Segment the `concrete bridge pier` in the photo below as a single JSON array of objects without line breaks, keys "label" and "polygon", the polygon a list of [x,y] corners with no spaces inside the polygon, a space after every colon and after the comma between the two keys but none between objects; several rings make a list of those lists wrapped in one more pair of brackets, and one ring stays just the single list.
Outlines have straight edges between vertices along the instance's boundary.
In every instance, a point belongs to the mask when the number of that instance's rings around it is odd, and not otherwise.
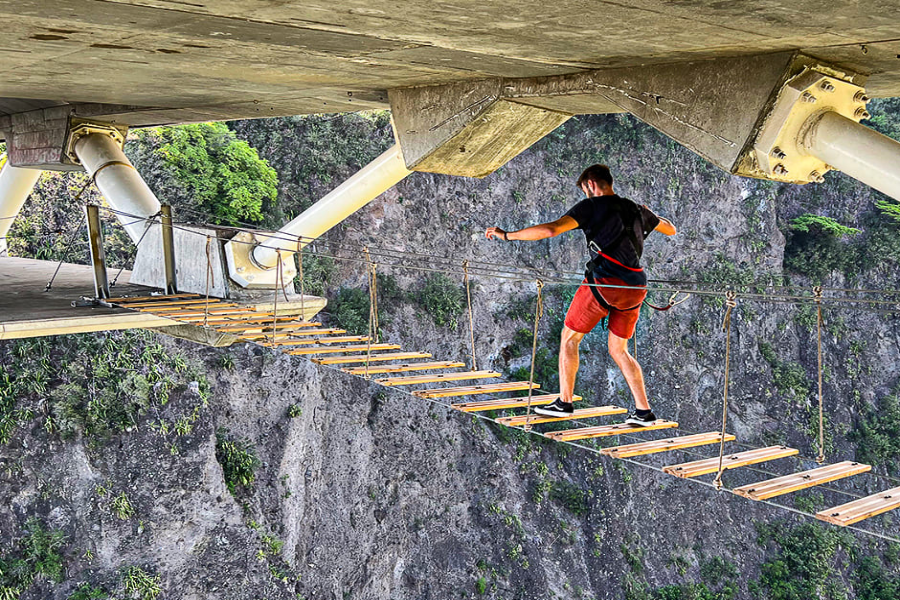
[{"label": "concrete bridge pier", "polygon": [[0,160],[0,202],[0,257],[6,256],[8,248],[7,241],[7,235],[14,221],[37,182],[42,172],[38,169],[20,168],[12,166],[4,155]]}]

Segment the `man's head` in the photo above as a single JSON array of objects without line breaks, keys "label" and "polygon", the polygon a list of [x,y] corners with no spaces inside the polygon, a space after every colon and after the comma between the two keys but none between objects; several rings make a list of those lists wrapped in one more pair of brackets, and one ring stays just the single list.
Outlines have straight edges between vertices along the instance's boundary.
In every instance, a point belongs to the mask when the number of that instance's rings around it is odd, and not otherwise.
[{"label": "man's head", "polygon": [[583,171],[575,184],[589,197],[605,195],[609,195],[614,193],[612,187],[613,179],[609,169],[606,165],[594,164]]}]

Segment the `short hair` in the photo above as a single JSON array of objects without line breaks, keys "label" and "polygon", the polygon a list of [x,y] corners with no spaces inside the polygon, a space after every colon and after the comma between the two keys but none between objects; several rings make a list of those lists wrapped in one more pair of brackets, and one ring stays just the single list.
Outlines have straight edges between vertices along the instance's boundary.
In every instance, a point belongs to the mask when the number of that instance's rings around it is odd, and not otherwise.
[{"label": "short hair", "polygon": [[585,169],[579,177],[576,184],[579,189],[582,189],[583,184],[588,181],[592,181],[599,185],[605,183],[612,187],[613,178],[609,169],[606,165],[598,164],[594,164]]}]

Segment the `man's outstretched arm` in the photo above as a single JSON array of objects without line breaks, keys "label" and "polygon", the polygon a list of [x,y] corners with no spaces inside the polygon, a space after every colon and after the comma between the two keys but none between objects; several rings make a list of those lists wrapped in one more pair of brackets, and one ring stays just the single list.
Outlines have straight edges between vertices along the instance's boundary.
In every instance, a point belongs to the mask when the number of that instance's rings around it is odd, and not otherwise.
[{"label": "man's outstretched arm", "polygon": [[505,240],[522,240],[529,241],[540,240],[554,237],[560,234],[578,227],[577,221],[573,218],[567,215],[555,221],[536,225],[515,231],[506,231],[498,227],[491,227],[486,230],[486,237],[489,239],[495,238]]},{"label": "man's outstretched arm", "polygon": [[654,229],[665,235],[670,236],[675,235],[677,231],[673,223],[667,219],[660,217],[658,217],[660,221],[658,225]]}]

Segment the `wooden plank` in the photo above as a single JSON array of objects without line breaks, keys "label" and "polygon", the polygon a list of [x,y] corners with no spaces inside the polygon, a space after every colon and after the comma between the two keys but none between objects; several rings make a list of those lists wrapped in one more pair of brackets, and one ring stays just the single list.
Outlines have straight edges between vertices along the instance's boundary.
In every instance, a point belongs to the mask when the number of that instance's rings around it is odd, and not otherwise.
[{"label": "wooden plank", "polygon": [[300,345],[333,344],[352,342],[363,342],[368,341],[368,336],[336,336],[334,337],[309,338],[301,339],[288,339],[272,341],[264,341],[259,342],[260,345],[270,347]]},{"label": "wooden plank", "polygon": [[557,441],[569,441],[618,435],[625,433],[635,433],[660,429],[677,428],[679,423],[660,419],[650,425],[642,426],[633,425],[625,423],[620,423],[553,432],[545,434],[547,437]]},{"label": "wooden plank", "polygon": [[121,297],[105,299],[106,302],[112,303],[123,304],[135,302],[140,302],[154,300],[169,300],[187,298],[199,298],[200,294],[187,293],[183,294],[166,295],[150,296],[128,297]]},{"label": "wooden plank", "polygon": [[[287,351],[288,354],[297,355],[305,355],[327,353],[364,353],[369,351],[401,349],[401,345],[397,344],[372,344],[370,347],[365,345],[341,346],[312,346],[305,348],[296,349]],[[316,362],[319,359],[311,359]]]},{"label": "wooden plank", "polygon": [[[723,456],[722,462],[723,470],[741,467],[786,457],[797,455],[798,450],[784,446],[772,446]],[[718,472],[719,466],[719,457],[712,458],[663,467],[664,472],[678,477],[687,478]]]},{"label": "wooden plank", "polygon": [[[272,328],[273,319],[249,319],[238,321],[227,321],[221,324],[229,326],[220,327],[216,327],[217,331],[230,332],[253,331]],[[280,331],[282,327],[295,328],[315,327],[323,325],[317,322],[309,322],[295,321],[291,318],[280,317],[276,325],[277,329]]]},{"label": "wooden plank", "polygon": [[386,378],[374,380],[377,383],[386,386],[393,386],[410,385],[428,383],[435,383],[445,381],[454,381],[500,377],[502,373],[491,371],[463,371],[461,372],[419,376]]},{"label": "wooden plank", "polygon": [[[402,360],[418,358],[431,358],[432,354],[424,352],[399,352],[395,353],[371,354],[367,357],[365,354],[361,355],[319,358],[313,358],[312,361],[319,364],[339,364],[398,360]],[[367,347],[362,345],[353,348],[366,352]],[[374,343],[371,349],[376,349]]]},{"label": "wooden plank", "polygon": [[612,405],[608,406],[598,406],[579,409],[575,409],[571,415],[560,417],[552,417],[534,414],[530,415],[522,415],[507,417],[502,417],[495,419],[497,423],[511,427],[523,426],[529,423],[534,424],[593,418],[617,414],[628,413],[627,409]]},{"label": "wooden plank", "polygon": [[735,488],[734,493],[753,500],[763,500],[819,485],[865,472],[870,471],[872,466],[850,461],[843,462],[825,466],[802,472],[775,478]]},{"label": "wooden plank", "polygon": [[355,375],[390,373],[397,373],[420,370],[434,370],[448,368],[457,368],[466,366],[465,362],[447,361],[437,361],[435,362],[426,362],[386,365],[363,367],[353,367],[341,369],[345,372]]},{"label": "wooden plank", "polygon": [[[528,407],[528,401],[527,397],[520,398],[505,398],[452,404],[452,407],[463,412],[474,412]],[[559,398],[559,394],[552,394],[548,395],[542,395],[532,396],[531,401],[531,406],[539,406],[552,403],[555,399]],[[581,401],[582,397],[575,395],[573,401]],[[527,390],[527,382],[525,382]]]},{"label": "wooden plank", "polygon": [[[133,309],[142,312],[146,312],[168,317],[175,316],[182,316],[205,315],[207,312],[203,306],[190,309],[172,308],[161,308],[157,309],[145,308],[139,308]],[[210,307],[209,314],[246,314],[252,311],[250,308],[242,307],[236,303],[222,302],[211,302]]]},{"label": "wooden plank", "polygon": [[[204,297],[200,299],[190,300],[183,300],[168,302],[144,302],[129,304],[127,308],[160,307],[170,307],[191,308],[197,305],[205,305],[207,301]],[[211,305],[220,303],[222,301],[217,298],[209,298],[208,303]]]},{"label": "wooden plank", "polygon": [[814,515],[819,519],[840,526],[846,526],[889,511],[900,508],[900,487],[896,487],[838,506],[822,510]]},{"label": "wooden plank", "polygon": [[[703,445],[720,443],[721,432],[703,433],[625,445],[601,449],[600,453],[616,458],[623,458],[669,451],[699,446]],[[726,434],[725,441],[735,441],[735,436],[731,434]]]},{"label": "wooden plank", "polygon": [[[272,317],[268,317],[250,318],[246,319],[241,317],[239,313],[234,316],[225,315],[224,318],[211,318],[207,321],[210,326],[223,325],[236,325],[245,324],[244,327],[250,328],[254,323],[258,323],[255,328],[271,327]],[[293,317],[286,317],[279,317],[278,325],[290,325],[293,321]],[[193,318],[184,320],[203,322],[203,318]],[[309,322],[316,327],[322,324]]]},{"label": "wooden plank", "polygon": [[[346,333],[346,330],[340,329],[325,328],[317,329],[301,329],[286,328],[284,329],[278,328],[274,334],[274,338],[291,337],[299,338],[307,336],[312,336],[329,335]],[[260,340],[273,338],[273,332],[258,332],[260,333],[234,334],[241,339],[248,340]]]},{"label": "wooden plank", "polygon": [[[431,398],[448,397],[472,395],[495,392],[502,392],[528,390],[530,386],[529,382],[507,382],[496,384],[491,384],[450,388],[446,388],[425,390],[413,390],[413,395],[423,398]],[[535,383],[531,386],[534,390],[540,387],[539,383]]]}]

